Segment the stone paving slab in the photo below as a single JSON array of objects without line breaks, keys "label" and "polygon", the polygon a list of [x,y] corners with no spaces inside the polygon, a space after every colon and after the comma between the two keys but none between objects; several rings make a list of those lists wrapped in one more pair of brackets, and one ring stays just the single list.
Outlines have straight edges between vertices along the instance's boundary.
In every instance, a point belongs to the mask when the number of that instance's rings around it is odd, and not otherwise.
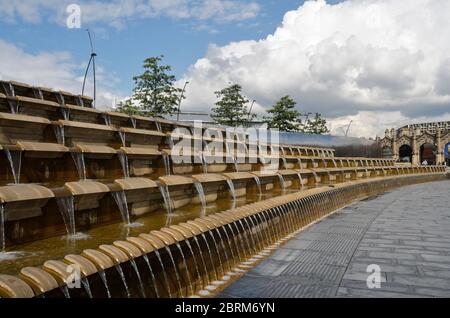
[{"label": "stone paving slab", "polygon": [[[266,297],[270,298],[355,297],[450,297],[450,181],[442,181],[404,187],[385,194],[356,203],[341,210],[302,232],[241,278],[223,291],[218,297],[249,298]],[[372,264],[380,266],[381,289],[368,289],[367,284],[367,267]]]}]

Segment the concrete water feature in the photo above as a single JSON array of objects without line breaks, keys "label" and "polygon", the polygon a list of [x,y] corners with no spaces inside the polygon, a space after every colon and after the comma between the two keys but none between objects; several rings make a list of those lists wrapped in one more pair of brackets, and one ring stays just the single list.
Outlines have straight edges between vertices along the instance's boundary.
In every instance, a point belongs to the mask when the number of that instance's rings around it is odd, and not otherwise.
[{"label": "concrete water feature", "polygon": [[[336,158],[332,149],[281,145],[258,147],[244,134],[230,136],[226,130],[202,128],[199,136],[188,136],[197,128],[176,122],[93,110],[91,98],[12,82],[4,82],[7,91],[0,92],[0,262],[0,297],[211,297],[281,245],[302,227],[351,202],[401,185],[436,180],[443,177],[444,167],[396,167],[391,160],[369,158]],[[175,128],[182,128],[187,162],[179,162],[174,154],[181,132],[172,133]],[[266,171],[267,158],[279,163],[279,169]],[[79,270],[79,280],[71,282],[69,272]],[[16,108],[11,113],[11,100]]]}]

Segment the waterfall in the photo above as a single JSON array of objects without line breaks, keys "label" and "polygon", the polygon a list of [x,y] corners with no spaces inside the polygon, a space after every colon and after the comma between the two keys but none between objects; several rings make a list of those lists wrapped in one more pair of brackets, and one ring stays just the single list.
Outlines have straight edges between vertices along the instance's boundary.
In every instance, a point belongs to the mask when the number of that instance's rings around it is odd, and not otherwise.
[{"label": "waterfall", "polygon": [[144,254],[143,257],[144,260],[147,265],[152,281],[153,287],[154,285],[155,294],[157,298],[161,298],[160,297],[158,289],[156,280],[152,267],[148,258],[147,254]]},{"label": "waterfall", "polygon": [[318,186],[317,181],[318,176],[316,172],[313,170],[312,171],[314,178],[314,184],[316,188]]},{"label": "waterfall", "polygon": [[144,287],[139,270],[134,258],[131,258],[130,260],[130,264],[131,264],[134,271],[138,280],[140,291],[141,294],[143,298],[146,298],[146,295]]},{"label": "waterfall", "polygon": [[200,155],[199,156],[199,157],[201,161],[203,169],[203,173],[206,174],[208,173],[208,167],[207,163],[203,154],[202,154]]},{"label": "waterfall", "polygon": [[84,102],[81,96],[77,96],[76,99],[77,106],[84,107]]},{"label": "waterfall", "polygon": [[299,179],[300,185],[300,189],[302,190],[304,186],[303,183],[303,179],[301,175],[301,173],[297,173],[297,175]]},{"label": "waterfall", "polygon": [[0,204],[0,252],[4,252],[6,247],[6,243],[5,226],[5,211],[4,204]]},{"label": "waterfall", "polygon": [[173,268],[176,276],[176,278],[178,285],[180,293],[180,295],[183,299],[182,292],[182,288],[180,275],[178,271],[178,267],[177,267],[174,259],[170,249],[168,246],[165,246],[165,249],[168,254],[170,259],[172,263]]},{"label": "waterfall", "polygon": [[103,271],[99,271],[98,273],[105,287],[105,289],[107,293],[107,297],[110,298],[111,298],[111,294],[109,288],[106,276],[106,273]]},{"label": "waterfall", "polygon": [[111,119],[109,115],[107,114],[103,114],[101,115],[105,123],[105,125],[110,126],[111,126],[112,122],[111,124]]},{"label": "waterfall", "polygon": [[165,169],[165,175],[167,176],[171,175],[171,167],[169,155],[165,153],[162,153],[162,157]]},{"label": "waterfall", "polygon": [[67,197],[57,197],[56,200],[58,207],[66,227],[67,232],[69,236],[74,236],[76,233],[76,225],[74,211],[74,198],[73,196],[69,196]]},{"label": "waterfall", "polygon": [[81,278],[81,282],[84,288],[86,293],[89,296],[87,297],[92,299],[93,297],[89,282],[87,277],[83,277],[85,278]]},{"label": "waterfall", "polygon": [[206,205],[207,205],[205,196],[203,187],[201,183],[196,181],[195,183],[194,181],[194,186],[198,194],[198,196],[202,206],[202,214],[205,214],[206,210]]},{"label": "waterfall", "polygon": [[299,167],[299,169],[300,169],[304,168],[302,167],[302,163],[301,158],[297,158],[298,163]]},{"label": "waterfall", "polygon": [[210,278],[209,273],[204,256],[198,240],[197,237],[198,236],[195,236],[193,237],[199,252],[201,258],[202,264],[204,268],[205,274],[207,278],[208,283],[210,282]]},{"label": "waterfall", "polygon": [[65,106],[65,99],[61,92],[56,92],[56,98],[58,102],[59,105],[63,107]]},{"label": "waterfall", "polygon": [[155,120],[155,124],[158,132],[162,132],[162,128],[160,122],[156,121]]},{"label": "waterfall", "polygon": [[62,285],[64,286],[60,286],[60,289],[66,299],[70,299],[71,298],[70,295],[69,290],[67,286],[68,285]]},{"label": "waterfall", "polygon": [[[225,274],[224,268],[222,260],[218,247],[217,243],[214,236],[211,231],[208,231],[209,234],[211,238],[216,252],[217,258],[219,262],[219,266],[222,272],[222,276],[226,275]],[[206,241],[206,237],[203,232],[202,235],[205,241]]]},{"label": "waterfall", "polygon": [[169,298],[172,298],[172,295],[168,278],[167,273],[165,269],[165,267],[160,254],[158,250],[155,250],[155,255],[156,255],[161,267],[163,274],[164,279],[165,281],[168,294]]},{"label": "waterfall", "polygon": [[233,182],[231,179],[227,179],[226,181],[228,185],[229,189],[233,199],[233,204],[232,208],[233,210],[236,206],[237,197],[236,199],[236,193]]},{"label": "waterfall", "polygon": [[130,225],[130,216],[125,191],[121,190],[123,191],[119,191],[111,192],[111,193],[120,211],[122,218],[123,222],[127,225]]},{"label": "waterfall", "polygon": [[119,152],[118,155],[118,157],[122,167],[124,178],[130,178],[130,175],[129,162],[127,154],[123,152]]},{"label": "waterfall", "polygon": [[120,277],[125,290],[127,295],[127,298],[130,298],[131,295],[130,294],[129,288],[124,274],[122,269],[121,264],[116,264],[118,265],[115,265],[116,270],[118,273]]},{"label": "waterfall", "polygon": [[202,276],[201,276],[199,268],[196,257],[194,253],[191,245],[188,238],[185,241],[191,254],[193,260],[197,275],[198,279],[201,279]]},{"label": "waterfall", "polygon": [[73,159],[77,169],[80,181],[81,180],[86,180],[86,169],[85,165],[84,154],[81,152],[71,152],[71,155]]},{"label": "waterfall", "polygon": [[135,118],[131,117],[130,116],[130,120],[133,128],[136,129],[137,127],[137,122]]},{"label": "waterfall", "polygon": [[65,145],[65,135],[64,126],[58,125],[54,125],[56,126],[53,126],[55,134],[58,144]]},{"label": "waterfall", "polygon": [[[219,238],[223,252],[224,252],[226,262],[228,263],[229,270],[231,271],[230,261],[229,260],[228,253],[227,253],[223,238],[222,237],[218,228],[215,228],[215,230]],[[213,236],[212,234],[211,232],[211,236]]]},{"label": "waterfall", "polygon": [[179,251],[183,261],[183,265],[184,265],[188,281],[189,287],[192,296],[194,294],[194,290],[193,290],[191,278],[190,273],[188,269],[188,268],[185,256],[180,244],[178,243],[180,242],[176,242],[176,244],[178,251]]},{"label": "waterfall", "polygon": [[70,120],[70,109],[65,107],[60,107],[61,112],[63,116],[64,120]]},{"label": "waterfall", "polygon": [[36,87],[33,87],[33,93],[35,97],[36,98],[42,100],[44,99],[43,94],[41,89]]},{"label": "waterfall", "polygon": [[169,215],[173,213],[173,207],[172,202],[170,197],[170,193],[169,189],[167,185],[161,185],[163,184],[159,185],[159,189],[165,205],[166,209],[166,210]]},{"label": "waterfall", "polygon": [[121,140],[123,147],[126,147],[126,133],[121,131],[117,132],[119,133],[119,136]]},{"label": "waterfall", "polygon": [[282,191],[283,195],[286,191],[285,182],[284,177],[280,174],[276,175],[278,176],[280,184]]},{"label": "waterfall", "polygon": [[[9,81],[9,83],[3,82],[2,84],[5,92],[8,97],[14,97],[16,96],[15,92],[14,87]],[[16,114],[18,113],[19,105],[17,101],[15,100],[7,99],[8,104],[10,108],[10,110],[12,114]]]},{"label": "waterfall", "polygon": [[[210,260],[211,267],[214,271],[216,281],[217,279],[218,281],[218,276],[216,268],[214,265],[213,256],[212,258],[212,253],[205,235],[203,234],[205,233],[201,233],[201,237],[202,237],[205,244],[206,245]],[[195,236],[194,237],[196,240],[199,248],[200,250],[200,245],[198,244],[197,237]]]},{"label": "waterfall", "polygon": [[6,155],[10,165],[11,170],[13,175],[15,185],[20,183],[21,166],[22,156],[22,151],[10,150],[4,147],[4,151]]},{"label": "waterfall", "polygon": [[337,168],[337,164],[335,159],[333,157],[332,161],[335,168]]},{"label": "waterfall", "polygon": [[287,167],[287,161],[285,157],[283,157],[281,158],[283,162],[284,168],[285,170],[289,169]]},{"label": "waterfall", "polygon": [[255,176],[253,177],[259,192],[259,200],[261,200],[262,194],[262,189],[260,180],[258,176]]}]

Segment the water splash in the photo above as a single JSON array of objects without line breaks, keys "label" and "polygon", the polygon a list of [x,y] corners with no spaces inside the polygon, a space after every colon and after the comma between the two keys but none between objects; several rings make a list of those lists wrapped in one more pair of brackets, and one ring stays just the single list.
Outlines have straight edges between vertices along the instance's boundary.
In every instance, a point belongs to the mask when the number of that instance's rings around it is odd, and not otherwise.
[{"label": "water splash", "polygon": [[67,197],[59,197],[55,198],[60,212],[66,227],[67,232],[69,236],[75,236],[76,234],[76,225],[74,211],[74,198],[73,196],[69,196]]},{"label": "water splash", "polygon": [[4,151],[10,165],[11,171],[13,175],[15,185],[20,183],[21,166],[22,160],[22,151],[10,150],[4,147]]}]

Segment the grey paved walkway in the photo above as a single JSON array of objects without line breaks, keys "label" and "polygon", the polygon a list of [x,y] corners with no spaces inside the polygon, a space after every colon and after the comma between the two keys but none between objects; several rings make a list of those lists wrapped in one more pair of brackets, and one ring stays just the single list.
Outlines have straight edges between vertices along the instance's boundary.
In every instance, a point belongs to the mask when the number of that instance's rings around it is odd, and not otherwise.
[{"label": "grey paved walkway", "polygon": [[[450,297],[450,180],[405,187],[369,200],[362,201],[344,209],[304,231],[243,277],[223,291],[220,297],[242,297],[246,298],[261,297]],[[367,268],[371,264],[378,264],[381,269],[381,289],[368,289],[366,281],[368,277]]]}]

